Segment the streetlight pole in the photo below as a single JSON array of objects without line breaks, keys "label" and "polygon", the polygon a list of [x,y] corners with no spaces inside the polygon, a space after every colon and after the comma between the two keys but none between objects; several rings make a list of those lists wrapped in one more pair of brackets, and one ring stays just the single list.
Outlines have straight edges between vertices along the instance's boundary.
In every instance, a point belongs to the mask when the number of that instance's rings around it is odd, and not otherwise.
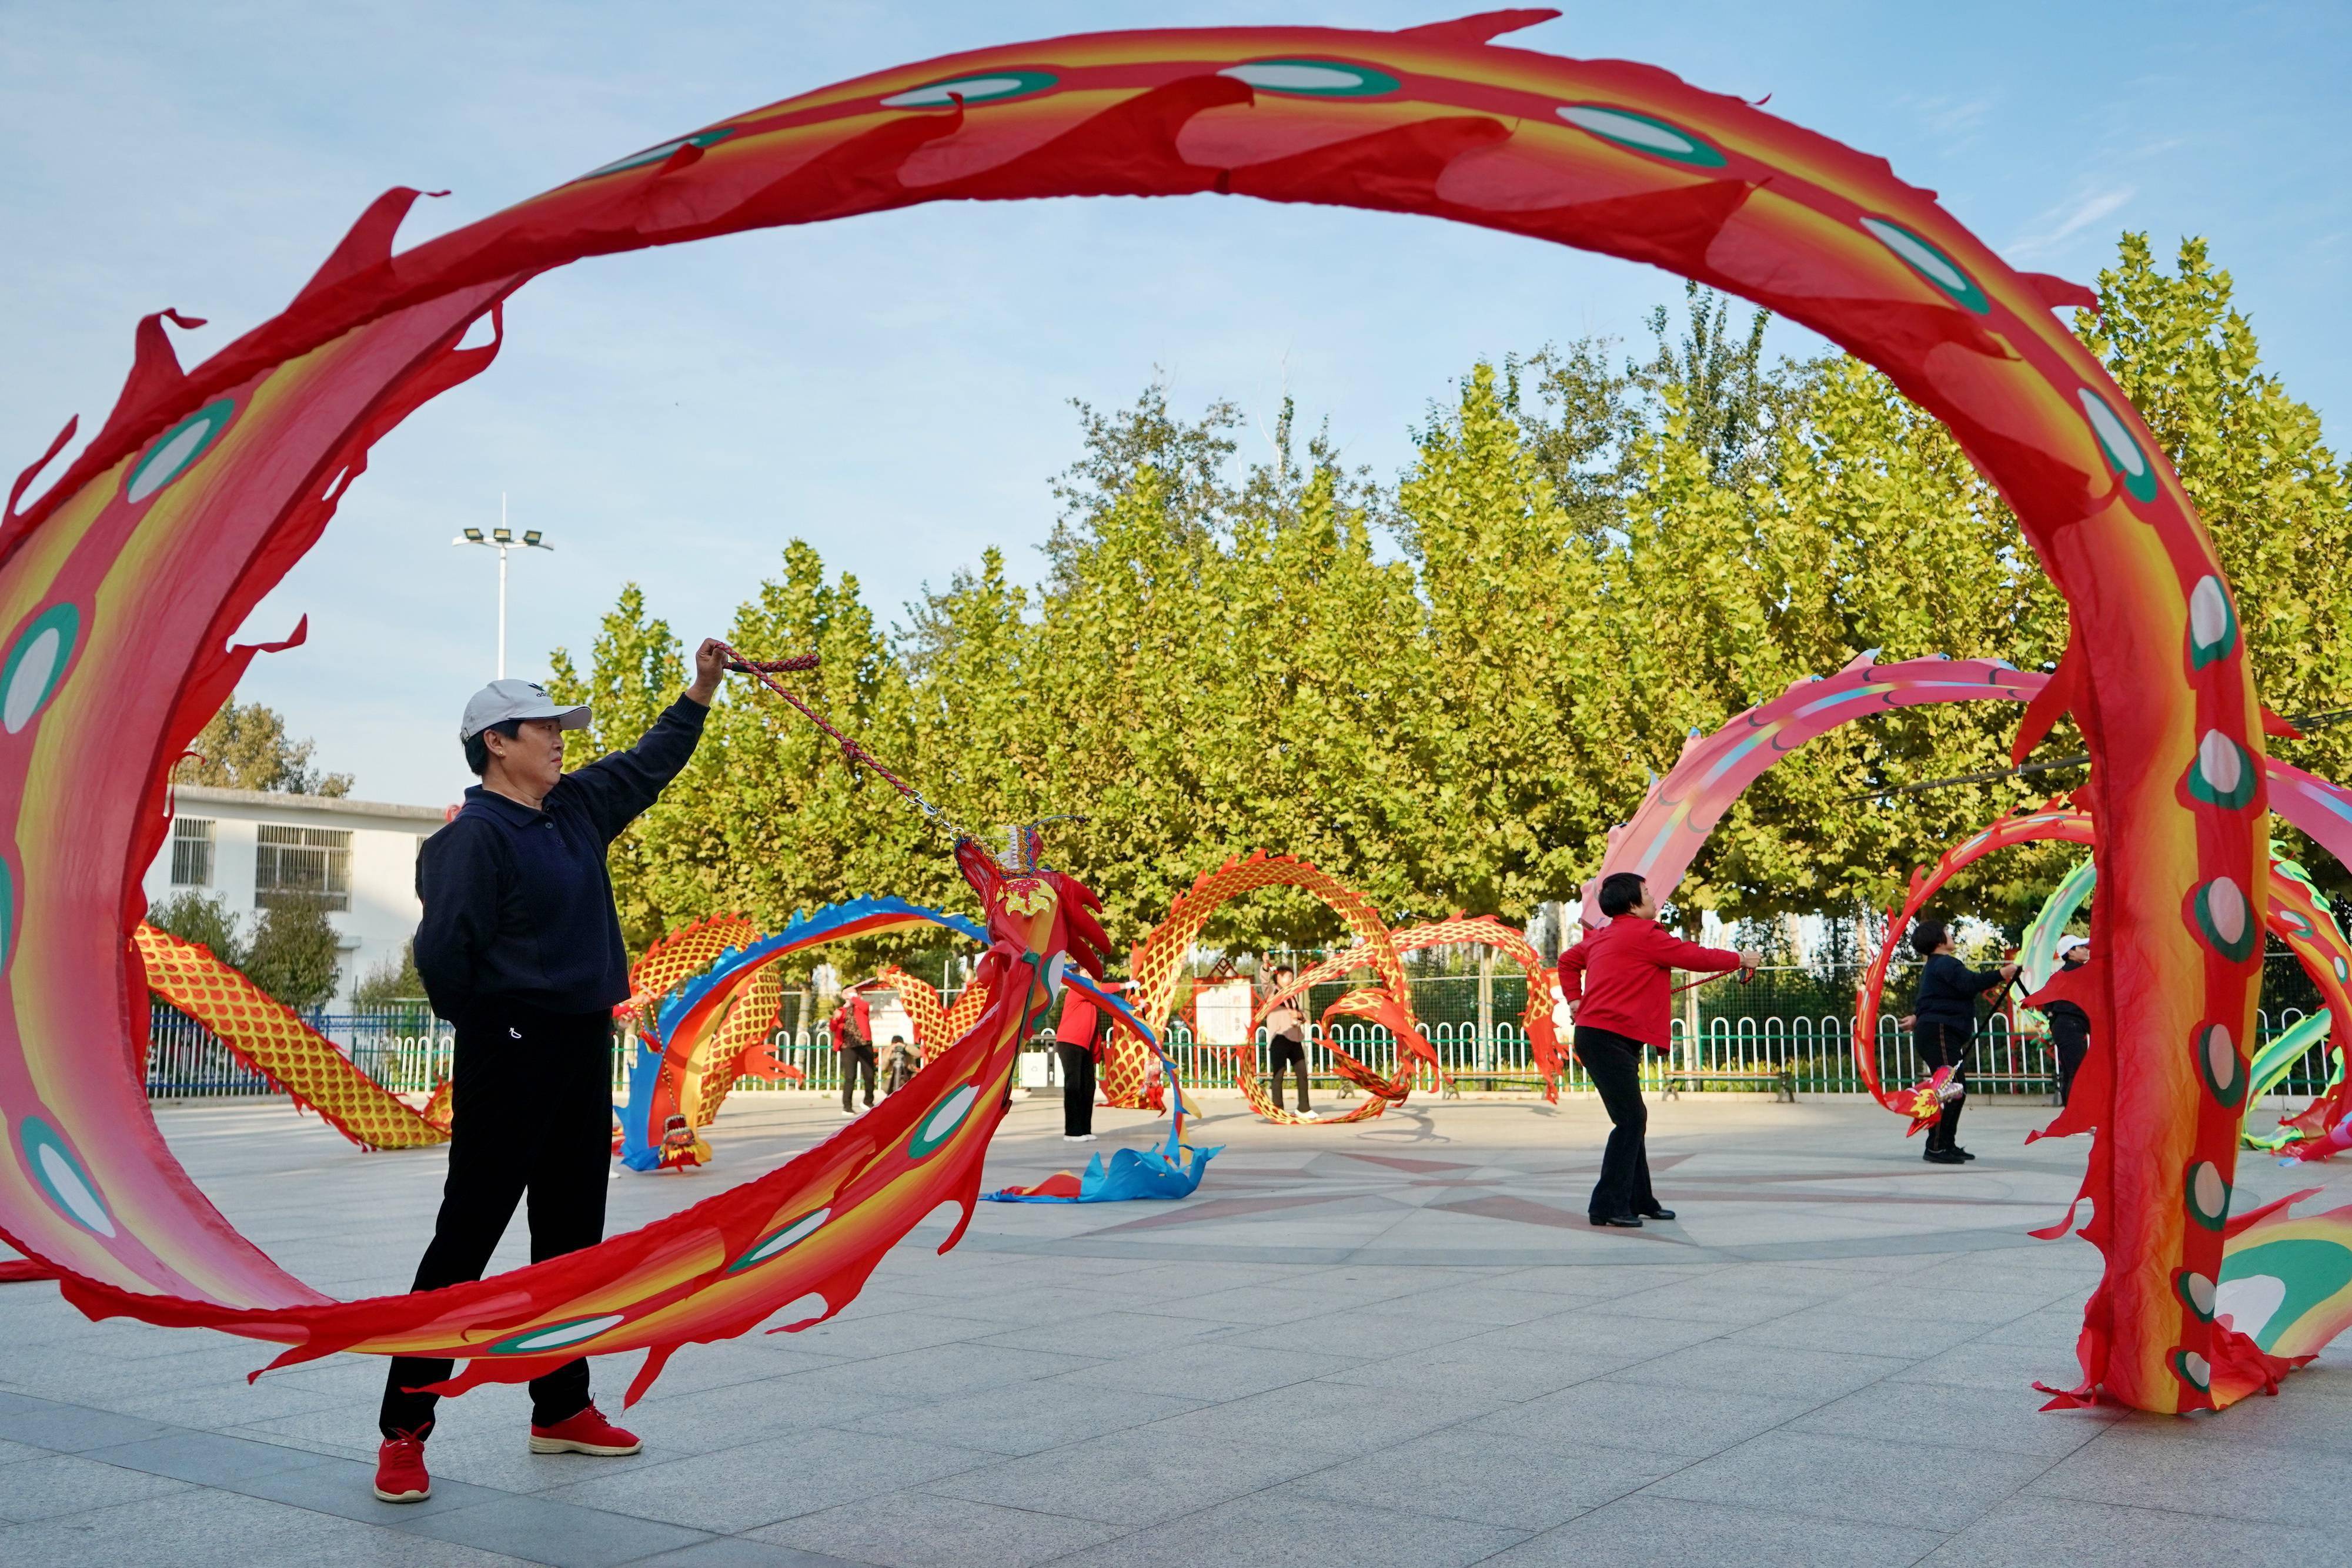
[{"label": "streetlight pole", "polygon": [[519,540],[507,524],[507,497],[502,491],[500,500],[500,523],[486,536],[483,529],[472,528],[463,528],[459,537],[452,540],[453,546],[476,545],[497,549],[499,560],[497,678],[506,677],[508,558],[510,549],[528,549],[552,550],[553,546],[544,543],[541,530],[526,530]]}]

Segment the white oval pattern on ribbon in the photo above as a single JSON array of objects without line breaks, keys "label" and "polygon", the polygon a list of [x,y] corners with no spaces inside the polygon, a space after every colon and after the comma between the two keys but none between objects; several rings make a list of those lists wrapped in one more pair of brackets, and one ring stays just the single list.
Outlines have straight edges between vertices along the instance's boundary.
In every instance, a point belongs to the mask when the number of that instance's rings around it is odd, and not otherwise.
[{"label": "white oval pattern on ribbon", "polygon": [[2227,1318],[2231,1328],[2251,1338],[2257,1338],[2285,1299],[2286,1288],[2283,1280],[2271,1275],[2251,1275],[2222,1281],[2215,1296],[2214,1311],[2217,1316]]},{"label": "white oval pattern on ribbon", "polygon": [[0,725],[9,735],[20,732],[37,709],[58,664],[65,643],[62,628],[54,624],[45,627],[26,647],[10,678],[5,695],[0,695]]}]

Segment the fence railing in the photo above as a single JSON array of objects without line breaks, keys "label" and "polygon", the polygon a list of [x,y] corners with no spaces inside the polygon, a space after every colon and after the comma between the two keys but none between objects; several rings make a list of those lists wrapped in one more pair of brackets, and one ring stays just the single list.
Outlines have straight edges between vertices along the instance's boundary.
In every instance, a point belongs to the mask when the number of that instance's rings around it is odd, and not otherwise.
[{"label": "fence railing", "polygon": [[[1677,1016],[1669,1054],[1644,1060],[1643,1082],[1654,1092],[1675,1072],[1787,1073],[1800,1093],[1850,1093],[1864,1090],[1853,1055],[1852,1015],[1718,1016],[1703,1019],[1696,1033]],[[455,1051],[451,1026],[428,1014],[404,1012],[316,1016],[307,1020],[369,1076],[394,1093],[425,1094],[448,1075]],[[267,1095],[275,1092],[266,1078],[241,1066],[209,1030],[159,1000],[152,1008],[146,1092],[157,1100]],[[1424,1020],[1423,1030],[1458,1087],[1472,1090],[1531,1090],[1540,1081],[1529,1042],[1515,1014],[1482,1031],[1474,1021]],[[2043,1094],[2055,1092],[2055,1053],[2044,1039],[2012,1035],[2005,1018],[1995,1014],[1977,1034],[1969,1071],[1979,1092]],[[1384,1076],[1397,1071],[1394,1037],[1374,1024],[1352,1022],[1308,1031],[1308,1070],[1339,1098],[1351,1098],[1356,1090],[1339,1075],[1330,1051],[1334,1044]],[[774,1055],[803,1074],[798,1084],[746,1079],[737,1084],[740,1093],[793,1087],[838,1092],[842,1061],[827,1026],[778,1030],[770,1037]],[[1168,1029],[1168,1052],[1189,1085],[1213,1089],[1237,1086],[1237,1049],[1198,1042],[1181,1021]],[[1910,1035],[1882,1017],[1874,1041],[1881,1082],[1891,1089],[1924,1078]],[[2322,1049],[2315,1048],[2280,1082],[2273,1092],[2293,1098],[2318,1093],[2329,1075]],[[1059,1082],[1049,1030],[1041,1028],[1028,1046],[1045,1059],[1027,1067],[1028,1081],[1051,1087]],[[625,1102],[634,1040],[616,1030],[611,1067],[616,1101]],[[2261,1040],[2293,1026],[2304,1014],[2293,1007],[2259,1014]],[[1563,1086],[1575,1092],[1591,1089],[1580,1065],[1569,1053]],[[1261,1073],[1269,1070],[1264,1030],[1249,1048]]]}]

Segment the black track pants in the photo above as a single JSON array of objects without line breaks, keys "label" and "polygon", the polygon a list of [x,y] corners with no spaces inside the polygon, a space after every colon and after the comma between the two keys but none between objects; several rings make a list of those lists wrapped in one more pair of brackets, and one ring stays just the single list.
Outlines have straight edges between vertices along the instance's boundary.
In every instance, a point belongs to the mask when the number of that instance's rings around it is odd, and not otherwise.
[{"label": "black track pants", "polygon": [[[448,1169],[434,1238],[418,1268],[412,1289],[420,1291],[480,1280],[519,1203],[525,1199],[534,1263],[592,1246],[603,1239],[612,1141],[611,1016],[609,1012],[556,1013],[494,1001],[474,1009],[456,1025]],[[379,1423],[385,1437],[429,1430],[439,1396],[404,1391],[449,1377],[452,1361],[398,1356],[391,1361]],[[581,1357],[530,1383],[535,1425],[552,1425],[579,1413],[590,1401],[589,1363]]]},{"label": "black track pants", "polygon": [[1091,1133],[1092,1115],[1097,1092],[1097,1065],[1089,1047],[1056,1042],[1063,1085],[1066,1136],[1081,1136]]},{"label": "black track pants", "polygon": [[1646,1108],[1640,1083],[1641,1042],[1613,1031],[1580,1025],[1574,1030],[1573,1051],[1589,1073],[1612,1123],[1599,1177],[1589,1202],[1589,1215],[1596,1219],[1639,1215],[1657,1207],[1651,1186],[1646,1156]]},{"label": "black track pants", "polygon": [[[1915,1026],[1915,1039],[1921,1067],[1930,1073],[1940,1067],[1953,1066],[1955,1081],[1965,1085],[1967,1060],[1973,1030],[1965,1028],[1923,1021]],[[1928,1130],[1928,1149],[1948,1151],[1957,1146],[1957,1127],[1966,1099],[1947,1103],[1936,1124]]]}]

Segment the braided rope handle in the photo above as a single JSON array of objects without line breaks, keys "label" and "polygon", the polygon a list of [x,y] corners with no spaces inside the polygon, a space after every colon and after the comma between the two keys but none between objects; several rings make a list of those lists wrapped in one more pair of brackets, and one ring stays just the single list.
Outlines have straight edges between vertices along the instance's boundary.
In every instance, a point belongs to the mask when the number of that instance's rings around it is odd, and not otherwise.
[{"label": "braided rope handle", "polygon": [[774,661],[750,660],[728,643],[713,640],[728,671],[750,674],[803,715],[837,746],[845,760],[854,767],[865,767],[896,789],[921,811],[957,839],[974,837],[958,827],[917,790],[885,766],[856,741],[843,734],[810,706],[773,678],[776,673],[809,671],[820,668],[821,655],[814,653]]}]

